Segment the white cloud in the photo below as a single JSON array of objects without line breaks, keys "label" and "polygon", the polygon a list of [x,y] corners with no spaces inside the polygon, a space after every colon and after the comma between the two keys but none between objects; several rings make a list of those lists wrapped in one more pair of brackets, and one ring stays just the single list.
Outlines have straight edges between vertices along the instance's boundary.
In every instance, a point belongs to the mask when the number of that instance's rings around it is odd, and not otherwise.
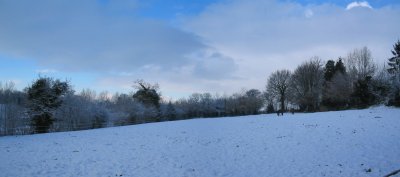
[{"label": "white cloud", "polygon": [[346,10],[348,10],[358,7],[362,7],[366,8],[373,9],[367,1],[363,1],[357,2],[359,1],[355,1],[350,3],[349,3],[346,8]]}]

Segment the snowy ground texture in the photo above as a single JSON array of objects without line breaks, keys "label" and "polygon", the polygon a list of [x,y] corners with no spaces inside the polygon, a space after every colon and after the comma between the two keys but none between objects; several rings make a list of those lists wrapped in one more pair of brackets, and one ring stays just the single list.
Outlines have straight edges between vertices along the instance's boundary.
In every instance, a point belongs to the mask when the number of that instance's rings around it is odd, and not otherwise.
[{"label": "snowy ground texture", "polygon": [[289,114],[279,117],[275,114],[231,118],[199,119],[160,123],[156,123],[82,131],[22,136],[0,137],[0,176],[35,176],[40,177],[49,176],[53,177],[70,176],[131,176],[150,177],[166,176],[170,177],[187,176],[286,176],[383,176],[395,170],[400,169],[400,109],[384,107],[376,107],[370,109],[320,113],[298,114],[293,115]]}]

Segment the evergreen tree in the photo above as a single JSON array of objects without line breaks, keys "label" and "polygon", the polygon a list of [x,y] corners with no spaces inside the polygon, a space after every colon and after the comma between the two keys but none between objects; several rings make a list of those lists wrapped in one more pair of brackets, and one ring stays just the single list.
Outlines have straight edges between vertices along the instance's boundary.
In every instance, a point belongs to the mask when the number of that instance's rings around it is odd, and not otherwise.
[{"label": "evergreen tree", "polygon": [[332,60],[328,60],[328,61],[325,66],[324,71],[324,75],[325,81],[330,81],[332,78],[335,72],[335,62]]},{"label": "evergreen tree", "polygon": [[160,102],[161,98],[159,94],[158,92],[157,94],[158,86],[157,84],[153,85],[151,85],[141,80],[138,81],[136,83],[139,85],[135,87],[138,89],[134,95],[133,96],[134,99],[140,102],[146,106],[153,106],[157,108],[161,107],[160,106]]},{"label": "evergreen tree", "polygon": [[[338,110],[347,108],[348,104],[349,97],[351,93],[348,75],[346,71],[346,69],[342,59],[340,58],[339,58],[334,67],[334,69],[333,73],[328,73],[333,75],[329,77],[328,76],[328,80],[325,80],[322,97],[322,105],[329,109]],[[332,70],[333,61],[328,62],[330,63],[328,67]],[[324,71],[327,71],[326,67]]]},{"label": "evergreen tree", "polygon": [[342,60],[342,58],[338,58],[340,59],[336,62],[335,69],[335,73],[339,71],[340,72],[343,74],[347,73],[346,72],[346,69]]},{"label": "evergreen tree", "polygon": [[142,80],[138,80],[137,82],[136,80],[137,87],[136,85],[137,90],[133,96],[133,99],[137,101],[145,106],[145,114],[148,114],[148,117],[146,118],[146,122],[151,122],[155,121],[157,122],[161,121],[160,103],[161,99],[160,94],[157,92],[158,88],[158,84],[152,85]]},{"label": "evergreen tree", "polygon": [[356,107],[361,108],[365,108],[372,105],[376,99],[373,93],[372,92],[370,84],[371,82],[372,77],[369,76],[362,80],[358,80],[354,85],[354,91],[351,96],[351,104]]},{"label": "evergreen tree", "polygon": [[[391,51],[394,56],[388,59],[388,64],[390,68],[388,70],[389,73],[394,75],[397,74],[397,76],[400,72],[400,40],[398,40],[393,47],[395,49]],[[397,79],[399,79],[398,77]]]},{"label": "evergreen tree", "polygon": [[53,80],[52,78],[40,77],[29,87],[27,89],[29,112],[32,119],[32,124],[35,128],[35,133],[46,133],[55,120],[53,116],[54,112],[63,102],[62,97],[69,91],[70,87],[68,82],[62,82],[58,80]]},{"label": "evergreen tree", "polygon": [[392,105],[400,107],[400,40],[398,40],[393,47],[392,54],[395,55],[387,60],[389,60],[388,63],[389,67],[388,71],[392,76],[392,91],[389,102],[389,105]]}]

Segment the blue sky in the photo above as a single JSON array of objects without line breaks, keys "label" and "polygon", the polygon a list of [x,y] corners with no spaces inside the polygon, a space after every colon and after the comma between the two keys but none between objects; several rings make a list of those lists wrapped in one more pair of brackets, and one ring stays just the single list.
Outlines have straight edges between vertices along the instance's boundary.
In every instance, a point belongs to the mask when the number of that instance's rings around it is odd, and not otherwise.
[{"label": "blue sky", "polygon": [[261,0],[246,1],[242,0],[226,0],[218,1],[206,0],[196,1],[178,0],[118,1],[104,0],[72,1],[62,0],[12,1],[0,0],[0,82],[13,81],[20,91],[40,75],[70,80],[78,92],[85,87],[98,91],[107,90],[111,92],[128,92],[133,90],[132,86],[135,79],[144,79],[153,83],[158,82],[165,98],[179,98],[194,92],[229,93],[252,88],[263,90],[268,76],[273,71],[284,68],[291,69],[313,56],[319,56],[322,60],[335,59],[340,56],[345,57],[352,49],[366,46],[370,48],[376,61],[381,64],[390,54],[391,46],[400,36],[398,32],[400,25],[392,22],[400,18],[399,0],[374,0],[366,1],[370,6],[345,9],[353,1],[315,0],[287,1]]},{"label": "blue sky", "polygon": [[145,17],[162,19],[169,20],[176,18],[176,16],[183,15],[195,15],[199,13],[210,4],[216,2],[215,0],[204,0],[198,1],[176,0],[169,0],[165,1],[159,0],[148,0],[150,1],[146,1],[139,13],[139,15]]}]

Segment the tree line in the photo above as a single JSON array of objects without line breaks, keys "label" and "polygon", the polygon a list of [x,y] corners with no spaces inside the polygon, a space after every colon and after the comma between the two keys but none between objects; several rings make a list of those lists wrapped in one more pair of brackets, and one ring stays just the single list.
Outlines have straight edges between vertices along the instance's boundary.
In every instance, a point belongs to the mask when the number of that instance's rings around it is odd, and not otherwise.
[{"label": "tree line", "polygon": [[366,47],[349,52],[347,57],[324,62],[318,57],[313,57],[299,65],[293,72],[285,69],[274,71],[267,79],[265,90],[261,91],[257,89],[242,90],[231,95],[224,95],[205,93],[194,93],[188,97],[173,101],[163,100],[158,84],[152,84],[142,80],[136,80],[132,93],[117,93],[111,94],[105,91],[98,94],[94,90],[87,89],[77,92],[72,88],[70,82],[52,78],[40,76],[22,91],[16,90],[12,82],[0,83],[0,135],[25,134],[80,130],[125,125],[188,119],[202,117],[216,117],[250,115],[290,111],[295,112],[308,112],[349,109],[354,108],[364,108],[377,104],[383,104],[400,107],[400,41],[396,42],[392,51],[393,57],[388,59],[387,64],[380,66],[373,61],[370,50]]},{"label": "tree line", "polygon": [[399,80],[400,52],[400,40],[394,46],[392,53],[394,56],[388,59],[387,65],[379,66],[373,61],[370,50],[366,47],[359,49],[355,49],[345,58],[340,57],[336,60],[329,60],[324,64],[319,57],[313,57],[300,65],[292,72],[284,69],[276,71],[270,75],[266,87],[266,97],[268,108],[272,111],[276,110],[282,112],[290,110],[308,112],[349,109],[354,108],[366,108],[373,105],[379,104],[383,104],[400,107],[399,87],[400,88]]}]

